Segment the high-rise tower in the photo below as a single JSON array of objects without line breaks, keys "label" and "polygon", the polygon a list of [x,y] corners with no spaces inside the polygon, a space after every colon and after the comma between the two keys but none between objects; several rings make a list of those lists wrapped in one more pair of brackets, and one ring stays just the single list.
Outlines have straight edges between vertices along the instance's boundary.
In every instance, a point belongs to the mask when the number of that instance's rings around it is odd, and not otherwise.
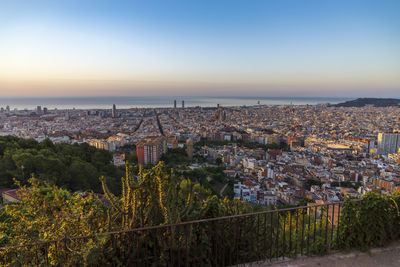
[{"label": "high-rise tower", "polygon": [[400,146],[400,133],[379,133],[378,136],[378,153],[381,154],[394,154],[399,152]]},{"label": "high-rise tower", "polygon": [[112,111],[112,118],[116,118],[117,117],[117,113],[116,106],[117,105],[113,104]]}]

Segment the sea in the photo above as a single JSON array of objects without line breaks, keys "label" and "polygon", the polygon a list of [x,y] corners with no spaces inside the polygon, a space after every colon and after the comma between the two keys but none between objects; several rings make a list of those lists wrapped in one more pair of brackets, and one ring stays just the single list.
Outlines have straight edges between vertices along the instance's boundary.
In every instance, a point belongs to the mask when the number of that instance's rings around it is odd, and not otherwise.
[{"label": "sea", "polygon": [[116,96],[110,97],[30,97],[8,98],[0,98],[0,107],[9,106],[11,110],[31,110],[35,109],[39,106],[51,109],[110,109],[114,103],[118,109],[140,108],[162,108],[173,107],[175,99],[177,102],[177,107],[181,107],[183,100],[185,107],[193,107],[197,106],[206,107],[216,107],[218,104],[222,106],[240,106],[267,105],[312,105],[329,103],[334,104],[354,99],[352,98],[313,97],[261,97],[225,96],[178,96],[130,96],[126,97]]}]

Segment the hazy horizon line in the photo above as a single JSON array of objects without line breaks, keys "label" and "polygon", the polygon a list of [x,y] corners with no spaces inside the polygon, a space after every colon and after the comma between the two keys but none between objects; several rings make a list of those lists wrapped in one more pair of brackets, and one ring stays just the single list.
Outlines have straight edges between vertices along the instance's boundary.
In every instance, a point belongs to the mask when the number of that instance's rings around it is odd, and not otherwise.
[{"label": "hazy horizon line", "polygon": [[1,96],[0,94],[0,98],[5,99],[27,99],[25,98],[34,99],[52,99],[63,98],[67,99],[78,98],[114,98],[121,98],[125,97],[134,98],[157,98],[161,97],[170,98],[255,98],[253,99],[261,98],[278,99],[282,98],[286,99],[290,98],[303,99],[307,99],[311,98],[318,99],[324,99],[328,98],[335,99],[346,99],[369,98],[377,98],[382,99],[395,98],[393,99],[400,98],[400,94],[399,96],[346,96],[283,96],[263,96],[261,95],[257,96],[231,95],[227,96],[221,95],[109,95],[99,96],[77,95],[66,95],[54,96],[56,95],[44,96],[30,95],[24,96]]}]

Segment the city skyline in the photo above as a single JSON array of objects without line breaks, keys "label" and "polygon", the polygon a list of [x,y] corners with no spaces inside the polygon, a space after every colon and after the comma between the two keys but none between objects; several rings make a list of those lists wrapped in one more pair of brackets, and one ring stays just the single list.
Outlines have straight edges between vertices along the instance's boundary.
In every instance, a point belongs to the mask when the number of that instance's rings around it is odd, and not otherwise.
[{"label": "city skyline", "polygon": [[397,15],[400,9],[398,1],[309,1],[305,4],[295,1],[255,1],[250,4],[246,1],[206,1],[191,3],[182,1],[129,3],[125,1],[87,1],[83,3],[76,1],[3,1],[0,5],[0,59],[0,97],[40,96],[146,96],[157,95],[216,96],[225,95],[250,96],[294,96],[363,97],[367,96],[399,97],[400,85],[400,20]]}]

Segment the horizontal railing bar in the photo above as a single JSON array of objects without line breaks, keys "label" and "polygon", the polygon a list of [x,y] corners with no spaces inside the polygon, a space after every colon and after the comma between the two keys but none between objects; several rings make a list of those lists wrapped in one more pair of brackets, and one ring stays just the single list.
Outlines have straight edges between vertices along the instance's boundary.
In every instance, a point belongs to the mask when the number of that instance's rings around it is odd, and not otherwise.
[{"label": "horizontal railing bar", "polygon": [[[50,244],[60,242],[67,240],[79,240],[93,238],[108,235],[112,235],[124,233],[128,233],[146,231],[165,228],[176,227],[188,225],[205,223],[209,222],[226,220],[244,217],[248,217],[253,216],[273,213],[277,213],[291,211],[303,209],[314,208],[332,205],[337,205],[345,203],[348,203],[348,201],[340,201],[342,202],[337,202],[325,204],[321,204],[280,209],[271,210],[251,213],[242,214],[227,216],[217,217],[184,222],[174,224],[151,226],[143,227],[125,230],[113,231],[83,236],[67,237],[62,239],[50,240],[39,240],[33,243],[25,244],[14,246],[0,247],[0,251],[19,248],[28,247],[37,245]],[[361,199],[352,199],[351,202],[357,202],[361,201]]]}]

